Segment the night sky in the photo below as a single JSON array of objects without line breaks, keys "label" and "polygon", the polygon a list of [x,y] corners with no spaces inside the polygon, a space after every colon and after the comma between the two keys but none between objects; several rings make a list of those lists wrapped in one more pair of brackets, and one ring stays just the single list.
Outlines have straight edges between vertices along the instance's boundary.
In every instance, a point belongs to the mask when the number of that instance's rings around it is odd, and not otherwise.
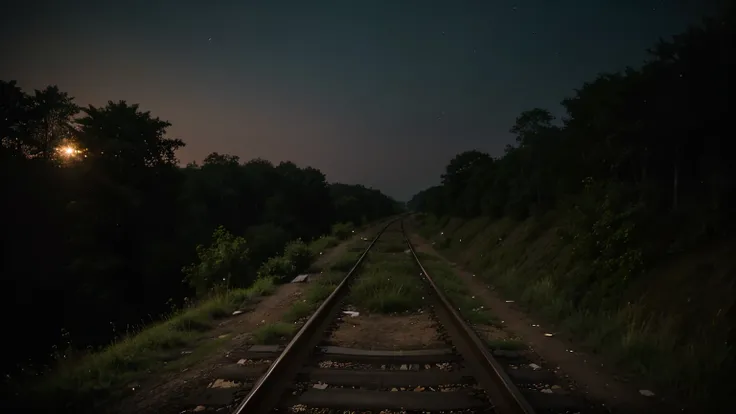
[{"label": "night sky", "polygon": [[669,37],[699,20],[703,1],[595,0],[475,1],[360,1],[356,0],[232,1],[65,1],[43,2],[26,0],[3,3],[0,79],[17,81],[27,91],[54,83],[75,97],[78,104],[102,105],[109,100],[126,100],[173,124],[168,133],[188,143],[178,154],[182,163],[202,159],[212,151],[237,155],[244,160],[260,157],[276,162],[288,160],[322,169],[328,180],[369,185],[401,200],[438,181],[445,164],[458,152],[476,148],[498,156],[512,139],[508,131],[519,112],[539,105],[560,115],[559,101],[598,73],[640,64],[659,37]]}]

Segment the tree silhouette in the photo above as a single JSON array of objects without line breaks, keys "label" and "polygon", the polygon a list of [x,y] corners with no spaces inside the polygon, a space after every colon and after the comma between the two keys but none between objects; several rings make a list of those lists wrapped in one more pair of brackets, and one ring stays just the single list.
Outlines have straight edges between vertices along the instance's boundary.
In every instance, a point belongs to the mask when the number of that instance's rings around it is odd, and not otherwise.
[{"label": "tree silhouette", "polygon": [[[243,162],[235,155],[210,153],[202,162],[180,167],[175,153],[185,142],[165,134],[170,124],[126,101],[110,101],[103,107],[89,106],[80,110],[69,95],[52,86],[28,95],[14,82],[0,81],[0,158],[6,179],[0,181],[4,199],[3,254],[3,277],[16,301],[3,302],[5,312],[17,315],[8,326],[19,338],[9,345],[15,358],[5,360],[4,373],[19,372],[30,363],[48,363],[51,346],[60,344],[62,327],[70,333],[75,348],[107,344],[114,337],[113,325],[122,333],[125,327],[149,322],[193,294],[193,285],[207,292],[207,283],[183,283],[182,268],[196,261],[198,244],[209,244],[215,228],[225,229],[214,236],[229,247],[234,239],[247,248],[247,260],[235,260],[222,270],[232,287],[250,283],[261,264],[273,255],[282,254],[287,243],[298,238],[308,241],[330,231],[331,225],[340,221],[362,222],[397,213],[399,204],[378,191],[328,182],[321,170],[284,161],[277,166],[261,158]],[[237,250],[227,258],[241,258],[244,250]],[[205,254],[207,260],[219,260],[217,255]],[[351,197],[358,202],[345,203],[346,197]]]}]

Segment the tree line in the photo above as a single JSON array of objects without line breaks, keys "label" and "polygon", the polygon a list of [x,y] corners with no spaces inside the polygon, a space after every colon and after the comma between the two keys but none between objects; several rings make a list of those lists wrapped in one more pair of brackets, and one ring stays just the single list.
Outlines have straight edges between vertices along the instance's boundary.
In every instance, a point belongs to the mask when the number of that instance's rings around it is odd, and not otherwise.
[{"label": "tree line", "polygon": [[662,238],[686,231],[691,242],[714,236],[730,234],[734,223],[733,212],[736,205],[736,165],[733,161],[736,145],[729,132],[734,115],[732,74],[736,72],[734,53],[734,13],[732,9],[716,18],[707,19],[668,40],[662,40],[649,50],[649,58],[638,68],[629,67],[620,72],[603,74],[584,84],[561,102],[566,114],[557,121],[548,110],[536,108],[520,113],[510,131],[515,135],[515,142],[507,146],[503,155],[497,158],[476,150],[459,153],[447,165],[440,184],[419,192],[407,203],[412,210],[463,217],[494,217],[509,216],[519,219],[541,214],[560,207],[578,210],[599,216],[608,210],[619,221],[635,221],[644,229],[663,231]]},{"label": "tree line", "polygon": [[3,303],[10,358],[4,358],[4,371],[33,362],[45,362],[54,346],[66,346],[69,339],[75,348],[104,345],[117,335],[152,321],[195,294],[193,284],[184,282],[183,268],[198,260],[197,246],[214,239],[247,244],[247,264],[237,281],[249,283],[267,258],[281,254],[288,242],[298,239],[307,242],[329,232],[336,222],[351,222],[358,225],[398,212],[399,204],[381,192],[361,186],[327,182],[324,173],[312,167],[302,168],[289,161],[275,164],[263,159],[242,161],[235,155],[212,153],[201,162],[179,167],[176,152],[185,142],[165,136],[170,124],[124,101],[108,102],[104,107],[79,107],[70,95],[53,86],[28,94],[13,81],[0,81],[0,160],[4,171],[2,186],[4,213],[2,233],[4,286],[10,289]]}]

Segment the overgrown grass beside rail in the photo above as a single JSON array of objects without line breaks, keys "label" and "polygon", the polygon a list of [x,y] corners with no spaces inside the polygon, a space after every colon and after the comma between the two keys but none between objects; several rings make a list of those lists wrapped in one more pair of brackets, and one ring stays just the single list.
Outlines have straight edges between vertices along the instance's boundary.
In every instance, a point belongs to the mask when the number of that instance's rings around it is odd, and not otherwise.
[{"label": "overgrown grass beside rail", "polygon": [[[55,368],[31,390],[33,395],[51,401],[83,402],[110,396],[127,389],[130,384],[154,373],[169,369],[181,368],[191,362],[195,362],[198,356],[217,345],[219,341],[208,338],[207,332],[215,327],[216,321],[229,315],[252,299],[272,293],[276,289],[272,279],[258,279],[249,289],[238,289],[219,294],[192,307],[176,312],[162,322],[128,335],[101,350],[83,355],[71,355],[61,359]],[[182,354],[182,350],[187,347],[195,348],[191,354]]]}]

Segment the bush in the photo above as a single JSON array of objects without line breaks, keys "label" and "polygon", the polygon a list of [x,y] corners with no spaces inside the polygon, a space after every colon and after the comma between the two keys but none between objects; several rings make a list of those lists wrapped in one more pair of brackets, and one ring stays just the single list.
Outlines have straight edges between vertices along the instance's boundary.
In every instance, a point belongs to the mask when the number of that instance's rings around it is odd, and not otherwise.
[{"label": "bush", "polygon": [[314,258],[314,254],[307,244],[306,244],[300,239],[293,241],[286,245],[284,255],[284,257],[291,263],[294,274],[298,274],[307,271],[311,264]]},{"label": "bush", "polygon": [[283,256],[270,257],[265,263],[262,264],[257,273],[259,278],[264,278],[271,277],[277,280],[283,280],[295,274],[293,263]]},{"label": "bush", "polygon": [[241,237],[236,237],[227,231],[223,226],[219,226],[212,235],[212,243],[209,247],[199,244],[197,248],[198,263],[185,266],[182,270],[185,275],[185,280],[196,292],[197,296],[203,296],[212,290],[218,287],[230,288],[234,286],[244,287],[249,285],[252,278],[247,269],[248,261],[248,250],[245,239]]},{"label": "bush", "polygon": [[333,236],[322,236],[317,239],[312,241],[309,246],[313,254],[317,255],[324,251],[328,249],[336,246],[339,242],[337,238]]},{"label": "bush", "polygon": [[332,235],[336,237],[340,240],[344,240],[348,238],[352,235],[354,231],[354,227],[352,223],[348,222],[343,222],[341,223],[337,223],[332,226]]}]

